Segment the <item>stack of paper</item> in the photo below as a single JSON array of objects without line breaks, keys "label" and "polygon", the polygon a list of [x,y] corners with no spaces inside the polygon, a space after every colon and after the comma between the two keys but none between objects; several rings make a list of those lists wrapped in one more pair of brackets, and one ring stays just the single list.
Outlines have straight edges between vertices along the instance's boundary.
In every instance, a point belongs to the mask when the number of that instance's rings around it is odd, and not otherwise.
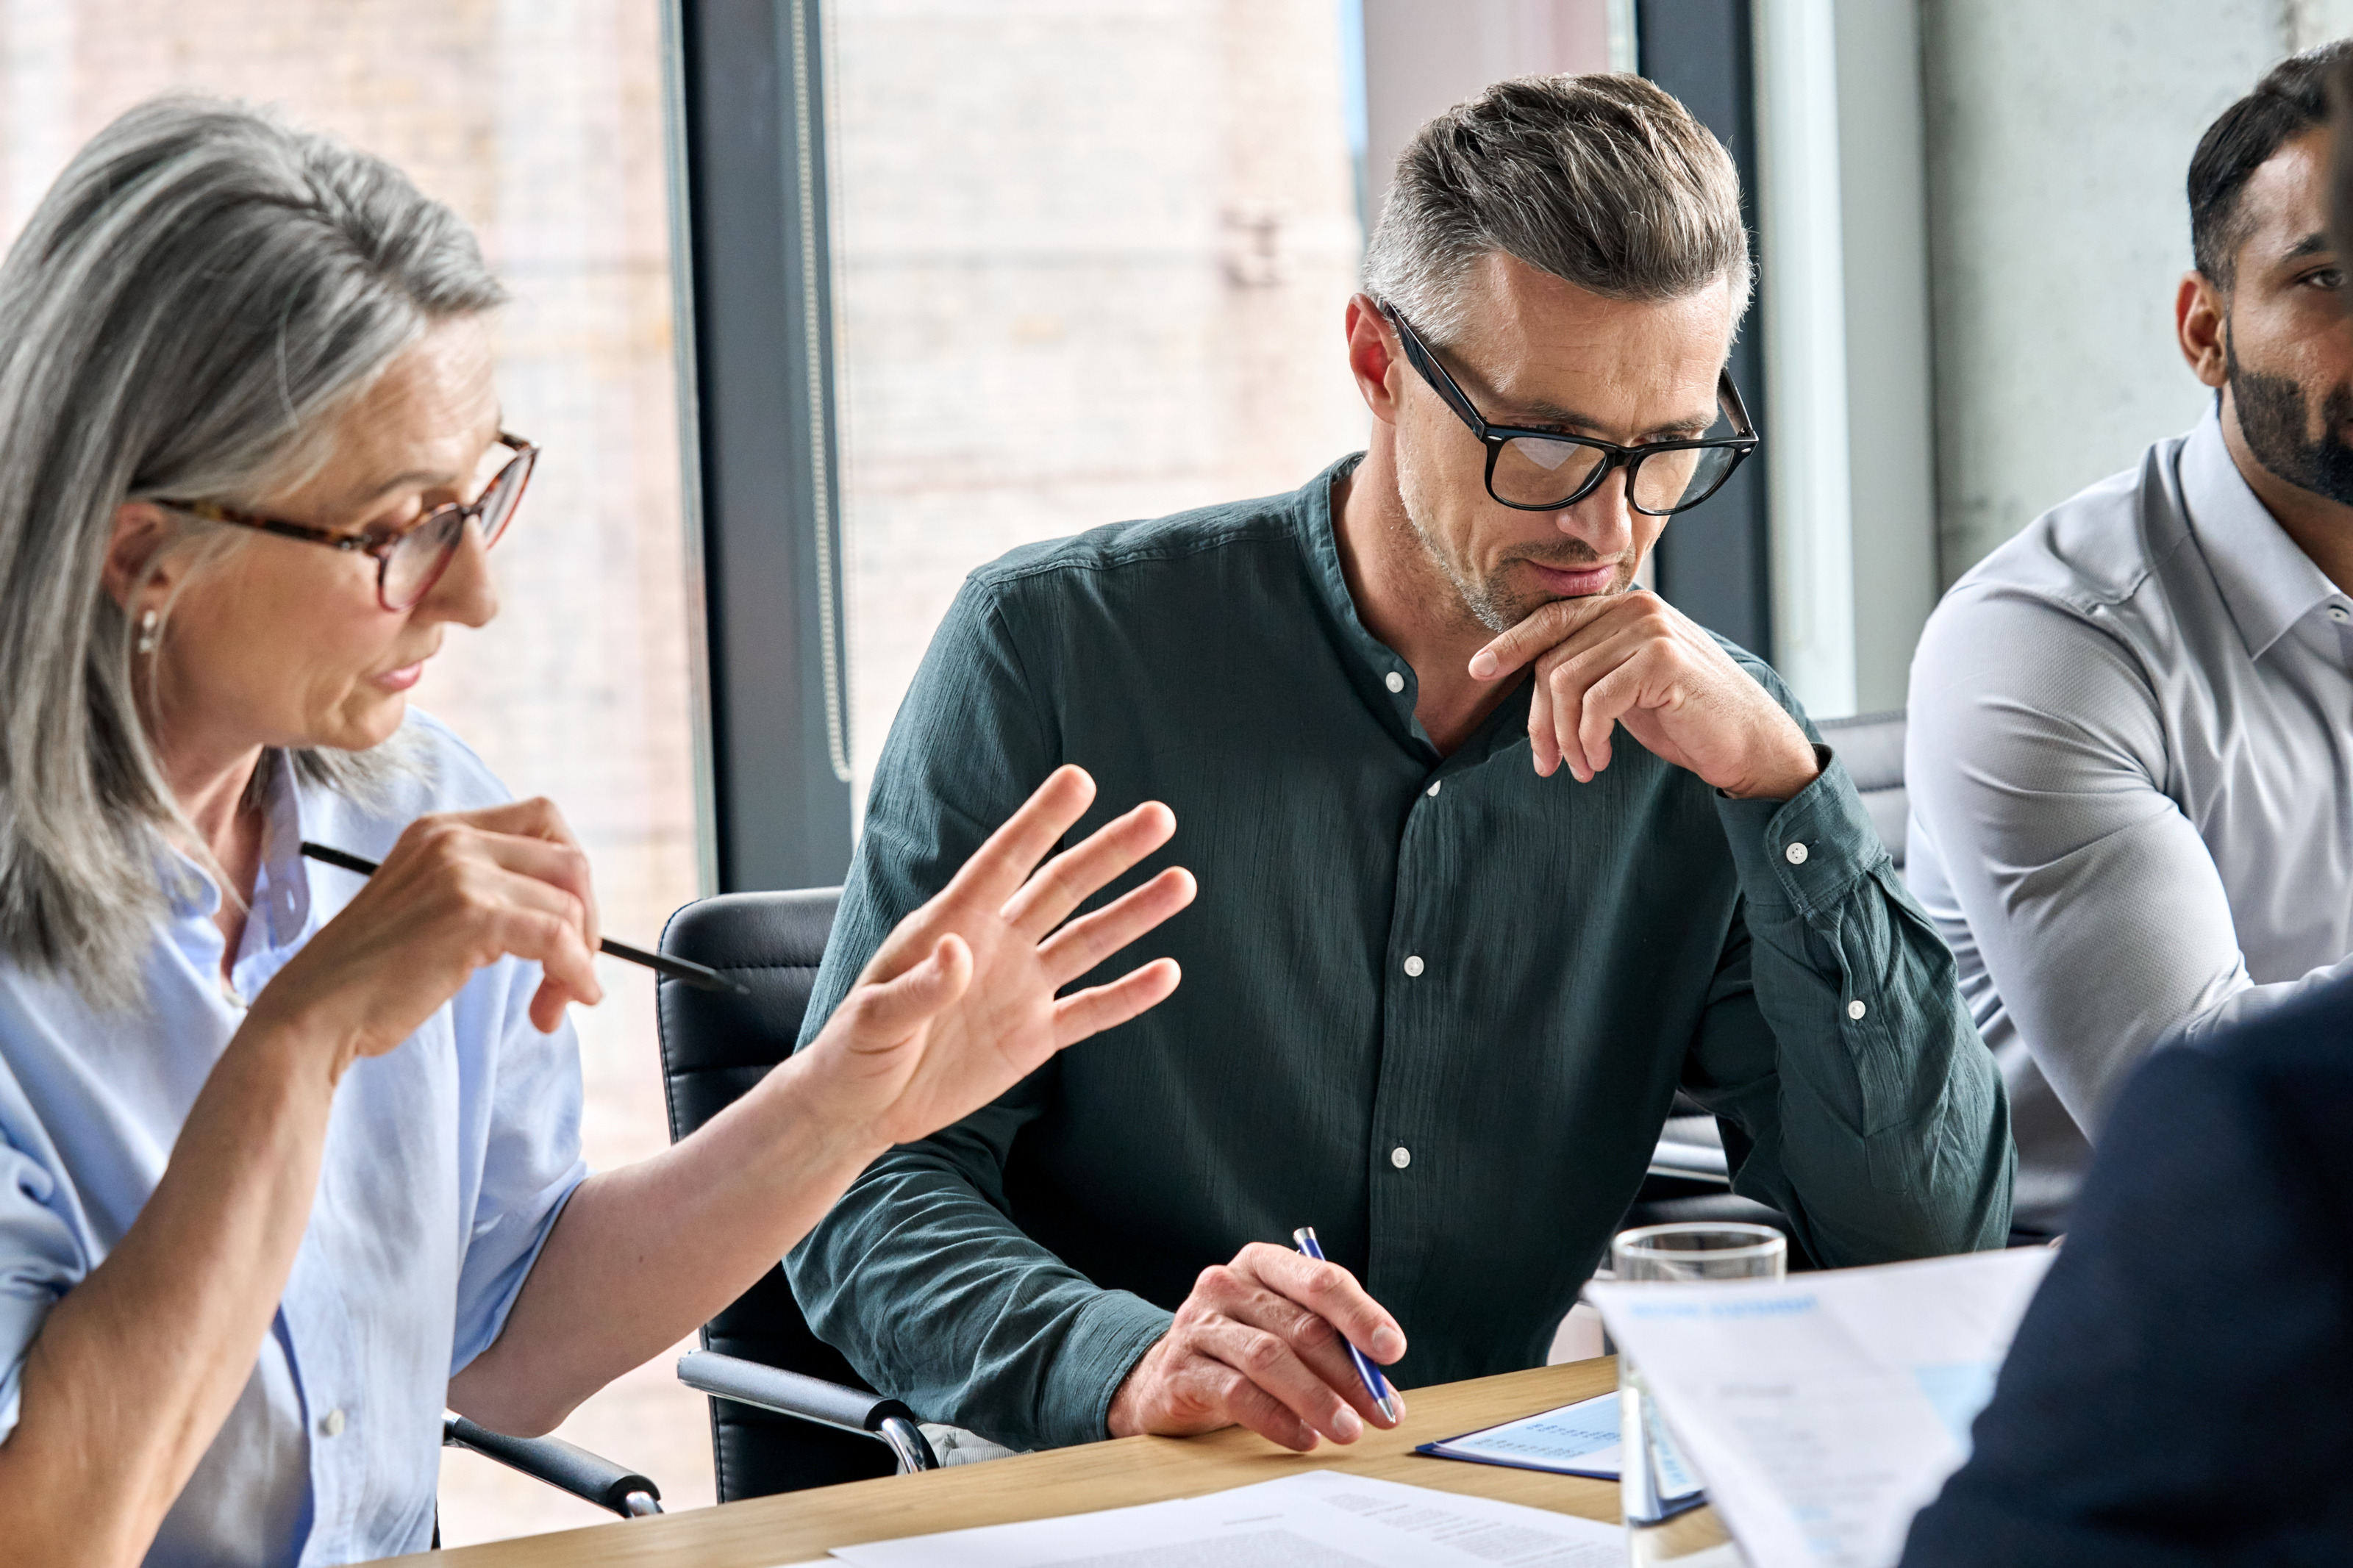
[{"label": "stack of paper", "polygon": [[2053,1255],[2047,1247],[1797,1276],[1783,1281],[1678,1284],[1597,1282],[1587,1289],[1620,1352],[1637,1362],[1666,1422],[1705,1484],[1709,1499],[1755,1568],[1886,1568],[1898,1559],[1910,1520],[1967,1457],[1969,1424],[1987,1400],[2015,1328]]},{"label": "stack of paper", "polygon": [[839,1548],[831,1555],[858,1568],[1620,1568],[1625,1558],[1619,1527],[1538,1510],[1321,1469],[1195,1499]]}]

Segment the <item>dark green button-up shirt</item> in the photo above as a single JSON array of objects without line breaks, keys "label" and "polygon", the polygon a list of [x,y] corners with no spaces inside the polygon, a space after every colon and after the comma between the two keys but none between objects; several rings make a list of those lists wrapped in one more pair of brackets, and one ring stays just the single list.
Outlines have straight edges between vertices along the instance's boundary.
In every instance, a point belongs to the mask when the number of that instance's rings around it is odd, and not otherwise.
[{"label": "dark green button-up shirt", "polygon": [[[1415,719],[1415,672],[1360,624],[1336,555],[1329,496],[1337,466],[1296,493],[1105,529],[1016,552],[969,578],[922,664],[885,747],[806,1033],[813,1035],[895,921],[929,897],[1057,764],[1079,763],[1101,786],[1081,836],[1144,798],[1167,802],[1179,824],[1171,847],[1120,886],[1176,862],[1198,874],[1198,900],[1094,980],[1165,952],[1184,966],[1179,991],[1145,1016],[1066,1053],[991,1108],[877,1162],[787,1261],[810,1322],[875,1384],[923,1413],[1024,1447],[1102,1438],[1111,1395],[1206,1267],[1307,1224],[1403,1324],[1411,1348],[1392,1373],[1406,1387],[1535,1365],[1632,1197],[1678,1085],[1718,1115],[1741,1192],[1785,1211],[1811,1258],[1841,1266],[2000,1246],[2007,1235],[2012,1153],[2002,1088],[1956,990],[1952,958],[1903,888],[1839,764],[1788,803],[1733,801],[1623,738],[1593,784],[1533,772],[1524,684],[1459,751],[1442,758]],[[1733,651],[1780,702],[1797,705],[1765,665]]]}]

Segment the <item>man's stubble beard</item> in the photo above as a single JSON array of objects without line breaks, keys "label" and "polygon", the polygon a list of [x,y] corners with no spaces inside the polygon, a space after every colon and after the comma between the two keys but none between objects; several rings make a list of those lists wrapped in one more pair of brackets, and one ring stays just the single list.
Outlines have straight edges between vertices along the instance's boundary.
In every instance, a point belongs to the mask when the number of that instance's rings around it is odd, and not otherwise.
[{"label": "man's stubble beard", "polygon": [[2225,327],[2226,374],[2241,430],[2252,454],[2263,468],[2284,482],[2344,505],[2353,505],[2353,447],[2348,447],[2339,432],[2353,419],[2353,389],[2342,384],[2330,389],[2322,402],[2323,429],[2316,440],[2308,434],[2310,405],[2305,387],[2294,378],[2248,372],[2236,358],[2232,336]]},{"label": "man's stubble beard", "polygon": [[[1466,629],[1474,625],[1496,635],[1510,630],[1545,604],[1561,596],[1536,591],[1512,591],[1504,581],[1513,564],[1525,560],[1565,570],[1586,569],[1600,563],[1598,554],[1581,541],[1564,536],[1554,544],[1520,550],[1506,557],[1485,578],[1473,577],[1466,564],[1456,561],[1442,541],[1424,521],[1415,497],[1423,489],[1419,468],[1400,442],[1395,453],[1402,533],[1410,535],[1410,543],[1452,590],[1461,614],[1457,622]],[[1630,584],[1623,570],[1598,596],[1620,593]]]}]

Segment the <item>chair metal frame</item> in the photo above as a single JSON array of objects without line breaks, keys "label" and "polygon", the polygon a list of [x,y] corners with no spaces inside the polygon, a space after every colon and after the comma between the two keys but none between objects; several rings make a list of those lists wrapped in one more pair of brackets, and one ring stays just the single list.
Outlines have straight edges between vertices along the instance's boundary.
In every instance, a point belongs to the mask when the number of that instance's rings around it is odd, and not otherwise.
[{"label": "chair metal frame", "polygon": [[901,1474],[940,1468],[940,1462],[913,1412],[901,1402],[765,1363],[711,1351],[695,1351],[681,1358],[676,1370],[681,1382],[705,1394],[850,1433],[874,1437],[891,1449]]},{"label": "chair metal frame", "polygon": [[659,1489],[652,1479],[565,1441],[552,1437],[522,1438],[497,1433],[462,1416],[444,1415],[443,1446],[473,1452],[626,1519],[660,1515]]}]

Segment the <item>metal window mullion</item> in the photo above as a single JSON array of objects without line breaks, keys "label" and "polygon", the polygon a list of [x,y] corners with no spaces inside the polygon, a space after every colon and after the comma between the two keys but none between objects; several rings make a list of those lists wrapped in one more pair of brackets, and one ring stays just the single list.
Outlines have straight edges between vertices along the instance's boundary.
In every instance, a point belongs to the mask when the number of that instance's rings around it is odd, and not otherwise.
[{"label": "metal window mullion", "polygon": [[849,657],[842,610],[847,590],[839,547],[841,506],[833,488],[834,437],[831,325],[823,286],[828,258],[819,249],[828,238],[818,204],[820,125],[811,65],[811,37],[818,21],[807,0],[789,0],[799,245],[809,419],[811,512],[818,579],[818,608],[828,757],[836,777],[846,784],[852,780],[848,708]]}]

